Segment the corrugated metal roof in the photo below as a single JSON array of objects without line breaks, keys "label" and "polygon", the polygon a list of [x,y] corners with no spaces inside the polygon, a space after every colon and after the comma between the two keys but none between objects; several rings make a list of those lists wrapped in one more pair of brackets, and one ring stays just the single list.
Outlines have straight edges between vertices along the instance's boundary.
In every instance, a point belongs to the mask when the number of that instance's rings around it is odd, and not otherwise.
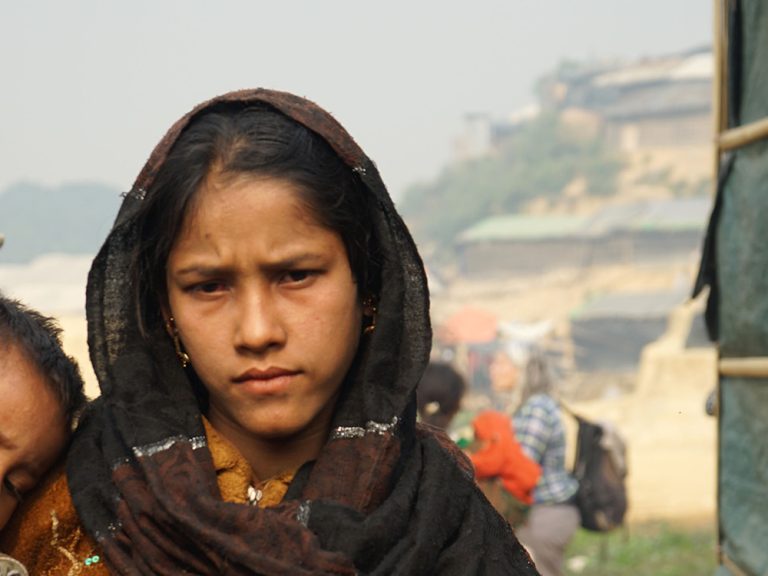
[{"label": "corrugated metal roof", "polygon": [[623,93],[611,102],[601,105],[602,114],[607,118],[615,120],[686,113],[707,112],[711,107],[711,85],[709,81],[695,79],[689,81],[669,82],[637,89]]},{"label": "corrugated metal roof", "polygon": [[653,83],[674,80],[688,80],[693,79],[708,80],[712,78],[714,68],[712,51],[694,53],[686,57],[673,57],[656,59],[644,61],[599,75],[594,79],[593,84],[599,87],[622,87],[635,84]]},{"label": "corrugated metal roof", "polygon": [[701,229],[706,225],[711,207],[711,198],[689,198],[687,199],[676,199],[648,202],[642,214],[632,222],[631,228],[637,230],[678,230]]},{"label": "corrugated metal roof", "polygon": [[624,230],[648,231],[679,230],[700,230],[706,226],[711,206],[711,198],[682,198],[675,199],[608,205],[590,217],[555,215],[536,215],[514,214],[491,217],[467,229],[458,236],[458,242],[463,244],[490,241],[531,241],[569,237],[596,237],[613,232]]},{"label": "corrugated metal roof", "polygon": [[626,229],[629,223],[641,216],[645,210],[646,204],[639,202],[617,204],[606,206],[589,218],[585,224],[584,230],[585,234],[592,236],[598,236],[610,233],[617,230]]},{"label": "corrugated metal roof", "polygon": [[697,53],[692,55],[680,64],[676,69],[671,72],[671,78],[679,80],[698,79],[709,80],[713,77],[714,69],[714,61],[712,52]]},{"label": "corrugated metal roof", "polygon": [[578,320],[613,317],[640,318],[665,317],[676,307],[686,301],[689,290],[673,290],[671,291],[645,292],[627,292],[606,294],[595,298],[573,312],[570,317],[574,320]]},{"label": "corrugated metal roof", "polygon": [[675,60],[663,59],[643,62],[603,74],[595,78],[593,84],[598,87],[618,87],[627,85],[662,81],[670,77],[670,75],[679,64],[679,60]]},{"label": "corrugated metal roof", "polygon": [[461,233],[458,238],[461,243],[470,243],[491,240],[539,240],[547,238],[558,238],[581,234],[586,218],[573,216],[536,216],[516,214],[507,215],[492,217],[482,221]]}]

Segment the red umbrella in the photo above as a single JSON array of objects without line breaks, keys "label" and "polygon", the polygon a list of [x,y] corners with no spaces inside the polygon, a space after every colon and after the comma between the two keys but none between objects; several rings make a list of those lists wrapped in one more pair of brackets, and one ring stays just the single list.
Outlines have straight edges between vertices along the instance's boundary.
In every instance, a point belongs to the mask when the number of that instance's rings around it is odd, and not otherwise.
[{"label": "red umbrella", "polygon": [[495,315],[483,309],[467,306],[450,317],[438,327],[437,334],[438,340],[444,344],[476,344],[492,342],[496,337],[498,330],[498,321]]}]

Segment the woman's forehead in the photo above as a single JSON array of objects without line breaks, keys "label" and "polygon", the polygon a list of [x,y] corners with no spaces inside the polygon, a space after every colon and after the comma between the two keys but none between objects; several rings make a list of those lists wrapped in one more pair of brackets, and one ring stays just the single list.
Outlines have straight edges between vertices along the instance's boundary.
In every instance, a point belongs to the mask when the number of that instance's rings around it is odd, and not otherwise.
[{"label": "woman's forehead", "polygon": [[170,255],[174,267],[184,267],[187,260],[214,262],[256,256],[264,263],[301,260],[309,262],[331,251],[344,250],[339,235],[321,224],[293,184],[283,179],[265,178],[238,179],[228,185],[208,186],[201,190],[191,211],[185,219]]},{"label": "woman's forehead", "polygon": [[195,196],[184,219],[184,225],[194,227],[200,224],[194,220],[228,219],[235,220],[246,215],[253,219],[254,224],[262,223],[266,216],[276,216],[307,225],[321,226],[321,222],[306,199],[306,192],[303,186],[288,178],[256,174],[241,174],[233,175],[223,174],[217,177],[207,178]]}]

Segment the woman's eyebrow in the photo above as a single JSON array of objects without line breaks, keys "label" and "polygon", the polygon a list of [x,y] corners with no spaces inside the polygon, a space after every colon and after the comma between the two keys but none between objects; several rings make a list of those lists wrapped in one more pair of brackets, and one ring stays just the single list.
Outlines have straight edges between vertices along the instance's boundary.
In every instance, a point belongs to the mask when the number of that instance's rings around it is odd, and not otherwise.
[{"label": "woman's eyebrow", "polygon": [[172,272],[173,276],[183,276],[192,275],[206,277],[212,277],[221,275],[231,273],[232,269],[226,266],[191,265]]},{"label": "woman's eyebrow", "polygon": [[291,255],[268,262],[261,265],[262,268],[270,270],[273,269],[286,269],[309,265],[316,265],[322,262],[326,259],[322,254],[311,252],[303,252],[303,253]]},{"label": "woman's eyebrow", "polygon": [[[303,252],[298,254],[293,254],[282,257],[260,264],[259,267],[265,270],[278,270],[310,265],[317,265],[327,260],[323,254],[315,252]],[[210,277],[225,276],[234,273],[234,267],[226,265],[220,265],[192,264],[171,272],[173,276],[178,277],[193,275],[199,277]]]}]

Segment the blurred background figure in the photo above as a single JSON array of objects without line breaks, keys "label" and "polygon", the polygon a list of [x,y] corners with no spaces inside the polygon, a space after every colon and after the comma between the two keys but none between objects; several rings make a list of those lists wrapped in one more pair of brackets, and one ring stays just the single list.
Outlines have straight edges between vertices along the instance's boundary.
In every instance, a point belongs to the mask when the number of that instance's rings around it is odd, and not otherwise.
[{"label": "blurred background figure", "polygon": [[518,371],[511,369],[514,363],[506,351],[497,353],[490,368],[491,381],[494,392],[510,395],[519,387],[519,401],[513,417],[515,436],[525,454],[541,467],[541,476],[534,490],[533,502],[524,522],[516,530],[517,535],[532,555],[537,567],[543,576],[558,576],[563,574],[562,568],[566,549],[580,523],[579,513],[572,500],[578,488],[578,483],[565,468],[566,443],[561,411],[557,400],[553,397],[554,385],[548,365],[543,355],[534,350],[529,355],[526,362],[523,380],[518,387]]},{"label": "blurred background figure", "polygon": [[533,491],[541,477],[541,467],[524,453],[520,445],[515,438],[513,427],[508,416],[501,412],[489,410],[480,413],[473,420],[474,442],[471,449],[470,458],[473,464],[478,485],[500,514],[506,518],[511,525],[516,527],[524,521],[533,501]]},{"label": "blurred background figure", "polygon": [[520,377],[520,371],[519,366],[524,366],[527,360],[527,354],[509,345],[495,351],[488,368],[491,385],[492,403],[495,408],[507,413],[511,416],[520,405],[521,389],[519,385]]},{"label": "blurred background figure", "polygon": [[[541,475],[541,467],[524,453],[516,438],[509,414],[495,410],[483,410],[477,413],[470,409],[463,411],[461,417],[455,418],[461,409],[462,400],[467,390],[465,379],[449,362],[432,361],[428,366],[417,389],[417,403],[420,421],[445,430],[460,447],[466,450],[473,464],[478,485],[495,508],[513,527],[522,523],[533,501],[533,491]],[[508,357],[503,356],[496,367],[497,377],[517,380],[517,368]]]},{"label": "blurred background figure", "polygon": [[430,362],[423,375],[417,389],[417,401],[418,413],[420,421],[442,429],[447,430],[460,408],[462,398],[466,390],[466,384],[464,378],[450,364],[442,362]]}]

